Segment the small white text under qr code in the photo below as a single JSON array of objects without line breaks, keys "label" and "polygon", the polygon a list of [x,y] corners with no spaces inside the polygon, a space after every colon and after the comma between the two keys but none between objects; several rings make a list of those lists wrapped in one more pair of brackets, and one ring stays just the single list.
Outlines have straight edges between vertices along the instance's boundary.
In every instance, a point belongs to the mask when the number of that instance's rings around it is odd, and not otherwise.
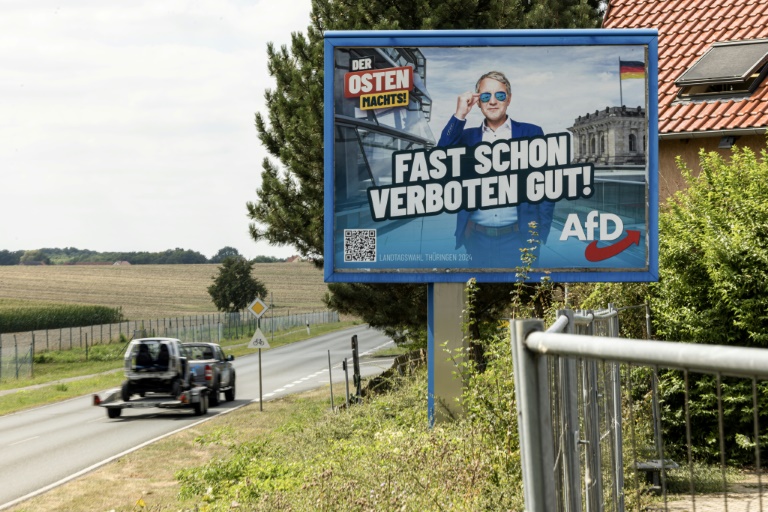
[{"label": "small white text under qr code", "polygon": [[349,229],[344,231],[344,262],[376,262],[376,229]]}]

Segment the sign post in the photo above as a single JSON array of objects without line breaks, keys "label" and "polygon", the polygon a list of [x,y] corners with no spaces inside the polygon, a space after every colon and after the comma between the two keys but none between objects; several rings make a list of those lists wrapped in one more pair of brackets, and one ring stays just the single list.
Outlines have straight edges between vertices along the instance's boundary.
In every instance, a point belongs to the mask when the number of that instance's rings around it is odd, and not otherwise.
[{"label": "sign post", "polygon": [[263,301],[257,297],[248,307],[248,309],[257,319],[257,328],[248,346],[250,348],[258,348],[259,368],[259,397],[260,411],[263,411],[262,390],[262,365],[261,352],[262,348],[270,348],[269,344],[262,332],[260,328],[260,319],[269,308]]}]

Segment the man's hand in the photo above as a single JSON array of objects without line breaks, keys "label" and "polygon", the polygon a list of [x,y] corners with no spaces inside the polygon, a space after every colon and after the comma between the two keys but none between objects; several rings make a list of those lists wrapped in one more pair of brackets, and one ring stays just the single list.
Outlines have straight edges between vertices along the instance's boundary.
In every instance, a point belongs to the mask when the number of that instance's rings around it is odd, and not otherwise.
[{"label": "man's hand", "polygon": [[455,115],[459,120],[464,120],[471,110],[474,105],[478,102],[480,94],[471,92],[468,91],[460,95],[457,100],[457,107]]}]

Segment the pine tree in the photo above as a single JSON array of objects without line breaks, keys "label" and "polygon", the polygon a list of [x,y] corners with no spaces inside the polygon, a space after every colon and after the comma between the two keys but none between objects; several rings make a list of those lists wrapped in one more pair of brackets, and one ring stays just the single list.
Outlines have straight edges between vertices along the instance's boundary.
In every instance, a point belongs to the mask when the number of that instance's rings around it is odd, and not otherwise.
[{"label": "pine tree", "polygon": [[[600,25],[601,13],[600,0],[416,0],[405,2],[398,0],[313,0],[307,35],[292,33],[290,49],[286,46],[276,49],[273,44],[268,44],[269,71],[276,81],[275,88],[266,92],[267,118],[257,112],[255,120],[259,138],[271,156],[282,163],[282,168],[269,158],[263,161],[262,183],[257,200],[247,203],[251,237],[257,241],[264,240],[277,245],[292,244],[304,256],[322,265],[323,237],[323,33],[327,30],[410,30],[530,28],[594,28]],[[360,315],[374,327],[388,327],[388,333],[417,332],[426,324],[426,294],[424,285],[331,284],[328,304],[338,310]],[[375,313],[362,304],[369,300],[376,300]],[[404,309],[399,300],[409,301]]]}]

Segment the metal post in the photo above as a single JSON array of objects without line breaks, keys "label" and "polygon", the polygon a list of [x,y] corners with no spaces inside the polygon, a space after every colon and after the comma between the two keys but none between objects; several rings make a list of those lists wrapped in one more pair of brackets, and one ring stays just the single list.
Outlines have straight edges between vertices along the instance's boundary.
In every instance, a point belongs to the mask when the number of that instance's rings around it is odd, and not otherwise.
[{"label": "metal post", "polygon": [[353,383],[355,386],[356,400],[358,403],[361,398],[361,379],[359,362],[358,347],[358,342],[357,335],[353,335],[351,341],[352,346],[353,368]]},{"label": "metal post", "polygon": [[35,343],[35,339],[34,332],[32,332],[32,344],[30,348],[30,378],[34,378],[34,365]]},{"label": "metal post", "polygon": [[349,407],[350,399],[349,387],[348,372],[347,358],[344,358],[343,363],[343,369],[345,374],[345,378],[346,400],[346,407]]},{"label": "metal post", "polygon": [[[602,485],[602,467],[600,455],[600,433],[598,391],[598,381],[597,362],[593,360],[583,361],[584,379],[584,386],[583,390],[584,402],[585,428],[584,438],[586,438],[585,451],[586,471],[585,483],[587,512],[593,512],[601,511]],[[586,335],[594,336],[594,319],[586,328]],[[594,315],[593,311],[586,311],[582,313],[586,316]]]},{"label": "metal post", "polygon": [[[579,452],[579,441],[580,437],[579,426],[578,399],[578,371],[575,358],[560,357],[560,374],[561,378],[560,385],[562,400],[561,406],[564,432],[563,438],[564,480],[564,487],[563,492],[565,499],[566,510],[573,512],[581,512],[582,508],[581,489],[581,472]],[[573,309],[558,310],[558,316],[566,316],[569,320],[565,331],[569,334],[575,334],[575,322]]]},{"label": "metal post", "polygon": [[19,368],[18,351],[17,337],[14,333],[14,345],[15,365],[15,370],[16,380],[20,379],[19,378]]},{"label": "metal post", "polygon": [[[260,348],[258,349],[259,369],[259,397],[260,411],[263,411],[263,406],[262,383],[262,360],[261,355],[262,349]],[[260,319],[257,319],[257,328],[261,327],[260,326]]]},{"label": "metal post", "polygon": [[[611,363],[612,385],[612,407],[613,405],[611,429],[613,445],[614,481],[614,500],[617,510],[624,510],[625,506],[624,483],[623,442],[622,427],[621,372],[619,363]],[[618,313],[613,304],[609,304],[609,310],[617,313],[610,319],[609,326],[609,336],[615,338],[620,338],[620,326]]]},{"label": "metal post", "polygon": [[331,358],[330,354],[330,350],[328,350],[328,362],[329,376],[330,386],[331,408],[332,413],[334,410],[334,401],[333,390],[332,371]]},{"label": "metal post", "polygon": [[513,358],[515,388],[517,407],[525,506],[528,512],[548,512],[556,510],[554,476],[552,470],[554,466],[554,455],[552,449],[552,434],[546,357],[537,357],[525,347],[525,339],[531,332],[543,330],[544,325],[542,320],[515,320],[511,330],[511,346]]}]

